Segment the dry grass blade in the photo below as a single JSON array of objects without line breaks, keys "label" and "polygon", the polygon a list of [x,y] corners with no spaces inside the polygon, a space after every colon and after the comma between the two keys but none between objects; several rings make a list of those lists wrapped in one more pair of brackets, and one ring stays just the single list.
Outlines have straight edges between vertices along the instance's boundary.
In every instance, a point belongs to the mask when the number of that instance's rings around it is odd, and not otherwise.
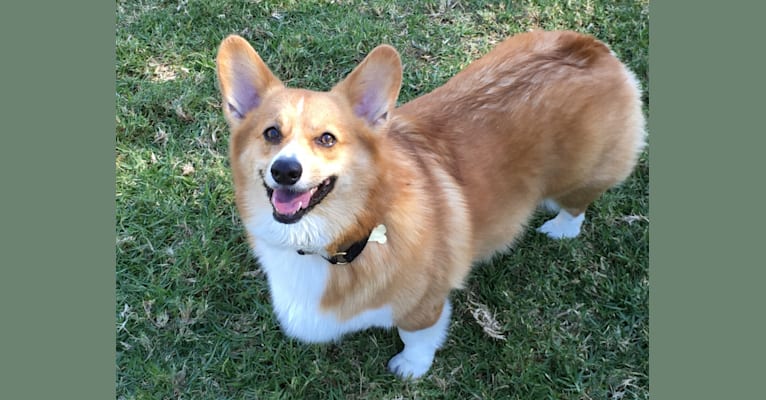
[{"label": "dry grass blade", "polygon": [[469,299],[471,313],[473,317],[482,328],[487,335],[495,339],[505,341],[506,339],[501,326],[492,312],[488,310],[487,306]]}]

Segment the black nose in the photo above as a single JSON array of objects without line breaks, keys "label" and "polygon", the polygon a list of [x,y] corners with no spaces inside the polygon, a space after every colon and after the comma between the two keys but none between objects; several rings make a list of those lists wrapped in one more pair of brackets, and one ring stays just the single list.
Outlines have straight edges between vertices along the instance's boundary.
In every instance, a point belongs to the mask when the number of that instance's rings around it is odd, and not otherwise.
[{"label": "black nose", "polygon": [[273,163],[270,171],[274,180],[279,184],[286,185],[293,185],[300,179],[302,172],[302,166],[297,160],[291,159],[282,159],[280,158]]}]

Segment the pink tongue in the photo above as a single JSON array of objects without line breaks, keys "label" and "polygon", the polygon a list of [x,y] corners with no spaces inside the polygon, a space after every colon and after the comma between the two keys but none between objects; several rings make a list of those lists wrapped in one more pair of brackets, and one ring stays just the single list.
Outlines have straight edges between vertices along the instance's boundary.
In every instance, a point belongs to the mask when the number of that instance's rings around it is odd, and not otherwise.
[{"label": "pink tongue", "polygon": [[299,193],[284,189],[274,189],[271,200],[277,212],[284,215],[290,215],[294,214],[302,208],[306,208],[308,205],[312,195],[315,190],[314,189]]}]

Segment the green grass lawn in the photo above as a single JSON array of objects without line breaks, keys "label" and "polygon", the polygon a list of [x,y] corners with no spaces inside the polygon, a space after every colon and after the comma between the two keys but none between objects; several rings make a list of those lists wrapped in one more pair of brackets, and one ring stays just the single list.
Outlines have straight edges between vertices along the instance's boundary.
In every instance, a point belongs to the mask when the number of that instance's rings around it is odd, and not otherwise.
[{"label": "green grass lawn", "polygon": [[[609,43],[617,55],[636,73],[646,89],[648,54],[648,0],[638,1],[379,1],[149,1],[118,0],[116,20],[117,85],[116,232],[116,386],[118,399],[411,398],[625,399],[648,398],[648,151],[643,154],[638,168],[626,183],[608,193],[590,208],[582,237],[569,241],[552,241],[530,229],[511,250],[474,269],[465,290],[453,293],[454,311],[448,340],[426,377],[416,382],[401,382],[385,370],[386,362],[402,348],[395,331],[373,330],[352,335],[339,344],[306,346],[282,335],[271,311],[265,279],[250,254],[236,213],[227,156],[228,137],[215,80],[215,54],[222,37],[236,32],[250,41],[275,73],[289,86],[326,90],[352,69],[376,44],[390,43],[401,52],[405,69],[401,103],[435,88],[508,35],[534,28],[569,29],[590,33]],[[537,227],[548,216],[540,212],[530,224]]]}]

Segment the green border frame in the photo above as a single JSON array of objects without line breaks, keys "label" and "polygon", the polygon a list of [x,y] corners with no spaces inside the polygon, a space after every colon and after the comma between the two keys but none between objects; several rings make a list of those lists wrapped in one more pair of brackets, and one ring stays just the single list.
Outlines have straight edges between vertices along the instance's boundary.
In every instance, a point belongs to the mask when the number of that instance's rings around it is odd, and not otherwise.
[{"label": "green border frame", "polygon": [[[0,161],[3,186],[0,297],[3,326],[0,342],[0,390],[5,398],[106,398],[114,395],[114,309],[114,37],[115,3],[48,2],[16,4],[11,2],[0,7],[0,36],[5,52],[3,67],[3,130]],[[766,5],[754,2],[722,3],[702,8],[700,2],[656,2],[651,3],[650,83],[651,205],[650,381],[652,398],[715,399],[762,395],[761,378],[766,349],[763,343],[766,270],[761,259],[762,220],[759,203],[763,181],[762,150],[766,141],[762,126],[764,77],[762,18]]]},{"label": "green border frame", "polygon": [[0,313],[3,322],[0,331],[0,397],[8,399],[52,399],[57,398],[102,399],[115,396],[115,132],[115,2],[31,2],[27,3],[7,2],[0,6],[0,40],[3,46],[2,75],[2,143],[0,147],[0,169],[2,176],[2,236],[0,252]]},{"label": "green border frame", "polygon": [[650,386],[653,399],[700,399],[762,398],[763,360],[766,356],[766,347],[763,343],[766,269],[760,255],[763,237],[763,218],[757,219],[764,179],[763,152],[766,133],[763,126],[765,79],[763,17],[766,3],[748,2],[704,3],[655,1],[651,5],[650,30],[650,140],[651,146],[650,199]]}]

